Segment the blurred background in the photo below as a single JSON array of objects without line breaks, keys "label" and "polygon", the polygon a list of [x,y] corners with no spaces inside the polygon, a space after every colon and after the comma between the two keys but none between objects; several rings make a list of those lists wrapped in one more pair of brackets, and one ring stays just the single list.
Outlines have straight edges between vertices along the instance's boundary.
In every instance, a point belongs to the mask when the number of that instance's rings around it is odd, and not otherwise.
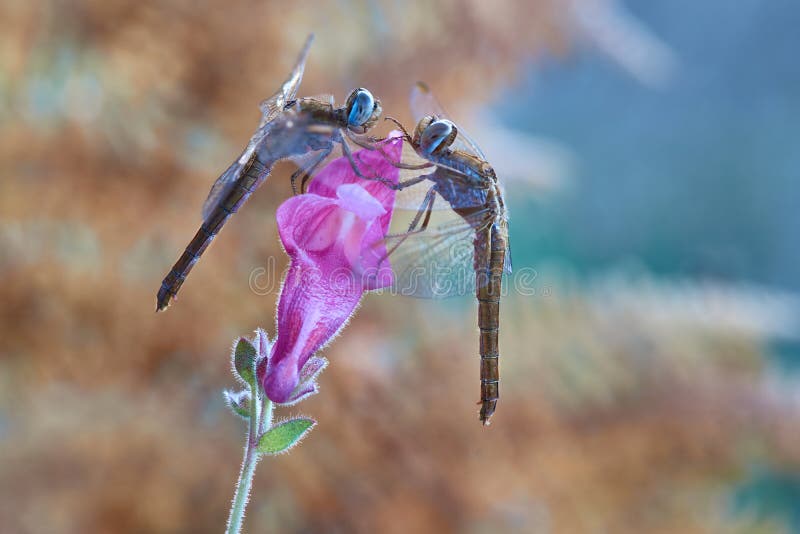
[{"label": "blurred background", "polygon": [[506,185],[515,268],[534,272],[533,291],[517,292],[513,276],[502,309],[502,398],[489,429],[477,423],[478,375],[476,305],[471,299],[437,302],[369,294],[345,332],[324,352],[332,363],[321,379],[322,392],[301,407],[320,424],[293,454],[261,462],[245,527],[248,532],[312,532],[759,533],[800,532],[800,300],[799,208],[800,6],[792,0],[522,0],[409,3],[358,0],[324,3],[239,0],[231,2],[9,1],[0,6],[0,522],[8,533],[221,532],[241,460],[244,424],[227,413],[220,390],[233,386],[227,353],[232,340],[262,326],[273,334],[276,289],[252,291],[250,275],[274,261],[279,274],[285,265],[274,222],[274,210],[290,193],[287,162],[224,229],[166,313],[154,314],[158,284],[200,224],[199,210],[211,183],[239,153],[258,123],[258,101],[272,93],[286,76],[307,33],[317,33],[300,95],[332,92],[340,103],[353,87],[366,86],[382,99],[385,112],[410,123],[406,100],[412,83],[424,79],[484,148]]}]

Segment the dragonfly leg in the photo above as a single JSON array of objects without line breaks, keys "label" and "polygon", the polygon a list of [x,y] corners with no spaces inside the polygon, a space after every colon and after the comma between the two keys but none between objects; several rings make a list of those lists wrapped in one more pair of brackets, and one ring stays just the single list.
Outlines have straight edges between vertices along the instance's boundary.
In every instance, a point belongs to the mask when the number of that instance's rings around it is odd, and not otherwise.
[{"label": "dragonfly leg", "polygon": [[[400,239],[387,252],[382,261],[390,255],[411,235],[425,231],[428,226],[434,205],[436,190],[434,185],[429,190],[424,198],[420,208],[411,222],[407,231],[403,234],[387,234],[386,238],[400,237]],[[422,225],[418,228],[419,223],[422,218]]]},{"label": "dragonfly leg", "polygon": [[[386,179],[379,175],[369,177],[363,174],[360,169],[359,169],[351,150],[345,139],[339,138],[343,148],[343,151],[355,173],[360,178],[366,180],[378,181],[391,188],[396,189],[398,185]],[[386,158],[385,153],[381,152]]]},{"label": "dragonfly leg", "polygon": [[[398,237],[406,237],[426,230],[431,216],[436,192],[435,187],[431,187],[424,198],[419,209],[410,223],[407,231],[401,234],[388,234],[385,236],[391,238]],[[416,228],[419,224],[424,215],[422,226],[418,229]]]},{"label": "dragonfly leg", "polygon": [[[394,166],[398,168],[409,170],[420,170],[432,167],[435,164],[428,162],[417,164],[409,164],[399,161],[395,161],[387,154],[383,150],[381,146],[376,145],[377,150],[382,154],[382,156]],[[385,119],[393,122],[402,130],[403,134],[402,138],[414,147],[414,143],[412,138],[401,123],[392,117],[386,117]],[[383,138],[384,141],[389,138]]]},{"label": "dragonfly leg", "polygon": [[[435,199],[436,190],[434,185],[427,193],[420,210],[415,216],[415,220],[409,226],[409,230],[406,235],[410,235],[412,233],[417,233],[425,231],[429,224]],[[418,222],[420,216],[423,210],[425,210],[424,218],[420,227],[415,230],[414,227]],[[424,207],[427,202],[427,208]]]},{"label": "dragonfly leg", "polygon": [[421,182],[429,178],[431,175],[422,175],[403,181],[395,183],[380,176],[370,177],[365,177],[362,179],[373,181],[377,181],[383,184],[389,188],[395,190],[401,190]]},{"label": "dragonfly leg", "polygon": [[393,188],[397,190],[401,190],[431,178],[432,175],[421,175],[414,178],[399,182],[396,185],[395,183]]},{"label": "dragonfly leg", "polygon": [[404,163],[400,161],[394,161],[389,155],[385,153],[381,147],[376,148],[386,160],[395,167],[400,169],[409,170],[421,170],[429,168],[434,167],[434,163],[427,162],[419,164],[412,164]]},{"label": "dragonfly leg", "polygon": [[290,179],[292,190],[294,195],[298,195],[298,190],[296,184],[297,180],[302,177],[300,188],[300,193],[304,192],[307,181],[312,175],[321,162],[323,162],[330,154],[333,148],[332,145],[328,148],[323,150],[322,154],[310,164],[304,167],[298,169],[292,174]]},{"label": "dragonfly leg", "polygon": [[386,116],[384,120],[392,121],[403,133],[403,138],[413,145],[413,141],[412,137],[405,128],[398,120],[390,116]]},{"label": "dragonfly leg", "polygon": [[373,151],[378,149],[377,143],[386,140],[372,137],[368,137],[368,142],[358,138],[350,129],[346,129],[345,134],[350,141],[363,148],[369,150]]},{"label": "dragonfly leg", "polygon": [[[370,145],[354,137],[350,131],[346,129],[346,137],[358,145],[369,150],[377,150],[383,157],[387,161],[397,168],[408,170],[421,170],[435,166],[434,163],[426,162],[419,164],[408,164],[400,161],[396,161],[385,152],[378,142],[383,141],[389,138],[379,139],[373,139],[373,145]],[[365,178],[356,167],[349,147],[342,141],[345,152],[358,177]],[[409,143],[413,142],[406,132],[404,136]]]},{"label": "dragonfly leg", "polygon": [[[363,174],[359,168],[355,160],[353,153],[348,144],[346,139],[342,138],[340,134],[339,138],[339,142],[341,143],[344,154],[348,160],[355,173],[359,178],[366,179],[370,179]],[[375,179],[379,179],[381,177],[374,177]]]}]

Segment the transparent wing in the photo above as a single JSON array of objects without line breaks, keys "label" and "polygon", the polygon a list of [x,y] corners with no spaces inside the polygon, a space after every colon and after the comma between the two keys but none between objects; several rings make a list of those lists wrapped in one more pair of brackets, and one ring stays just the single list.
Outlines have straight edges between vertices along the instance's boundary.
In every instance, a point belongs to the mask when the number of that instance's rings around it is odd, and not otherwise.
[{"label": "transparent wing", "polygon": [[[239,161],[243,162],[248,152],[252,150],[257,154],[259,162],[266,165],[285,159],[289,159],[302,166],[304,156],[310,153],[328,148],[337,136],[337,128],[327,123],[318,121],[311,113],[305,113],[299,105],[293,105],[288,107],[278,116],[258,130],[251,140],[247,150]],[[314,99],[323,101],[330,96],[322,96]]]},{"label": "transparent wing", "polygon": [[[444,109],[425,83],[421,82],[417,82],[412,88],[410,98],[410,108],[415,121],[418,122],[423,118],[429,115],[433,115],[439,118],[452,119],[444,110]],[[460,150],[474,154],[486,162],[486,157],[483,152],[474,141],[457,122],[458,134],[452,146],[453,149]]]},{"label": "transparent wing", "polygon": [[314,37],[312,33],[307,39],[295,65],[290,75],[278,91],[273,95],[260,103],[262,117],[258,128],[249,141],[247,147],[240,157],[218,178],[212,186],[202,209],[202,216],[205,221],[221,200],[225,198],[240,178],[244,167],[257,149],[259,145],[266,137],[274,121],[284,110],[286,105],[294,99],[303,77],[305,64]]},{"label": "transparent wing", "polygon": [[337,156],[332,150],[320,149],[311,151],[301,154],[292,156],[287,159],[297,166],[297,172],[303,172],[308,173],[312,177],[325,167],[333,159]]},{"label": "transparent wing", "polygon": [[[400,189],[395,192],[395,197],[394,210],[408,210],[414,212],[420,209],[426,195],[434,183],[427,177],[432,171],[429,169],[421,171],[411,171],[401,170],[399,183],[419,178],[426,177],[420,182]],[[440,198],[435,201],[432,210],[451,210],[451,206]]]},{"label": "transparent wing", "polygon": [[486,247],[488,243],[476,239],[476,235],[489,235],[482,231],[490,222],[486,212],[478,212],[466,218],[461,217],[452,212],[435,214],[436,222],[431,221],[426,229],[417,233],[409,232],[405,221],[398,221],[395,212],[391,228],[401,230],[390,235],[374,246],[386,247],[386,261],[393,272],[392,293],[420,298],[443,298],[474,293],[476,286],[475,258],[476,248]]},{"label": "transparent wing", "polygon": [[261,102],[259,106],[263,114],[261,124],[262,126],[275,118],[283,110],[285,106],[295,98],[303,76],[305,65],[311,45],[315,36],[311,33],[307,39],[295,65],[290,75],[281,87],[275,94]]},{"label": "transparent wing", "polygon": [[244,166],[237,158],[228,168],[215,182],[212,186],[206,200],[203,205],[202,212],[203,220],[207,220],[210,214],[212,213],[219,202],[226,197],[241,176]]},{"label": "transparent wing", "polygon": [[476,274],[472,265],[474,254],[473,240],[474,230],[464,228],[464,231],[447,234],[426,233],[409,237],[406,245],[390,256],[390,263],[393,274],[393,291],[400,295],[421,298],[443,298],[468,294],[475,291]]},{"label": "transparent wing", "polygon": [[510,243],[510,239],[508,239],[506,248],[505,252],[504,265],[504,272],[507,274],[511,274],[513,271],[512,259]]},{"label": "transparent wing", "polygon": [[418,122],[423,118],[429,115],[433,115],[442,118],[449,118],[440,103],[435,97],[425,83],[420,81],[412,87],[410,95],[410,107],[414,120]]},{"label": "transparent wing", "polygon": [[225,198],[241,177],[243,170],[251,160],[259,146],[266,138],[270,130],[275,124],[274,118],[269,123],[263,124],[259,127],[251,138],[246,148],[237,160],[232,163],[229,167],[215,182],[212,186],[206,200],[203,205],[202,212],[203,220],[207,220],[210,215],[221,201]]}]

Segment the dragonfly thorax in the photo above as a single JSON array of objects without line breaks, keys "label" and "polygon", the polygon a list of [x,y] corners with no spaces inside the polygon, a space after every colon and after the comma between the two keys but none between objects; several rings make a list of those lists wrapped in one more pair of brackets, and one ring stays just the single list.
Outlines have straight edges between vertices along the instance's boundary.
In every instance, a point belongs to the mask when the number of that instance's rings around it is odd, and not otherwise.
[{"label": "dragonfly thorax", "polygon": [[454,141],[458,133],[456,125],[451,121],[444,119],[437,119],[435,116],[431,115],[420,120],[415,130],[413,138],[413,143],[423,154],[430,155],[438,155],[443,153]]}]

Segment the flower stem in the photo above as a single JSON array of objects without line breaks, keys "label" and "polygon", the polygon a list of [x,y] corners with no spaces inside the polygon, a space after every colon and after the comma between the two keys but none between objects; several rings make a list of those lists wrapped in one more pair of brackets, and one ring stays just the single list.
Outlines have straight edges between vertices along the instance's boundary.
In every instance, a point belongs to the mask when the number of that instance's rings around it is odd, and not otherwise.
[{"label": "flower stem", "polygon": [[265,394],[263,400],[262,413],[261,420],[259,428],[259,436],[261,435],[271,428],[273,420],[273,404]]},{"label": "flower stem", "polygon": [[262,402],[257,386],[253,385],[251,389],[250,416],[248,420],[248,431],[243,460],[228,521],[226,534],[239,534],[242,526],[256,465],[259,458],[257,450],[259,437],[272,426],[272,404],[264,394]]}]

